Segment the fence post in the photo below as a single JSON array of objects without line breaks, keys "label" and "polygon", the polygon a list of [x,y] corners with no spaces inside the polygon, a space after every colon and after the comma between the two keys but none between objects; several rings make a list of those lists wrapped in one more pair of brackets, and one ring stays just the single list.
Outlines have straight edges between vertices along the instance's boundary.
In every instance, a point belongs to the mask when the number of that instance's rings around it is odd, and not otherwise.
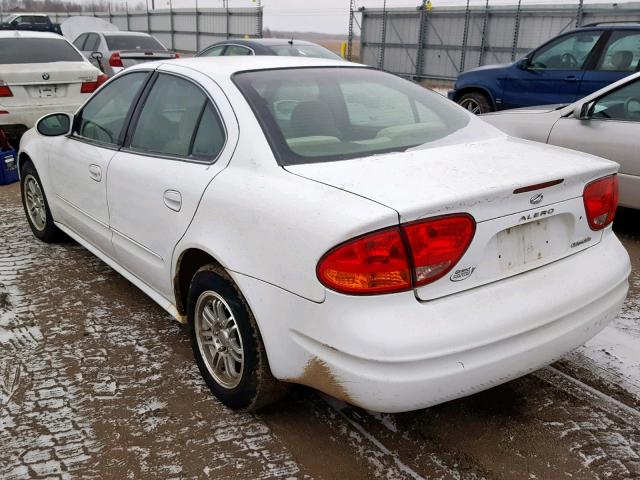
[{"label": "fence post", "polygon": [[419,31],[418,46],[416,54],[416,64],[415,79],[420,80],[424,73],[424,54],[425,44],[427,40],[427,17],[426,0],[423,0],[422,4],[419,8]]},{"label": "fence post", "polygon": [[383,7],[382,27],[381,32],[381,39],[378,58],[378,68],[383,70],[386,45],[386,35],[387,19],[386,0],[384,0]]},{"label": "fence post", "polygon": [[195,0],[195,35],[196,37],[195,42],[196,52],[200,52],[200,38],[199,19],[198,0]]},{"label": "fence post", "polygon": [[577,28],[581,26],[582,24],[584,10],[583,12],[583,0],[579,0],[578,8],[576,16],[576,22],[575,27]]},{"label": "fence post", "polygon": [[485,49],[486,45],[486,36],[488,24],[489,16],[489,0],[486,0],[483,21],[481,37],[481,41],[478,62],[478,67],[483,65]]},{"label": "fence post", "polygon": [[466,54],[468,38],[468,34],[470,17],[470,11],[469,0],[467,0],[466,5],[465,14],[465,18],[463,32],[463,36],[461,48],[461,56],[460,61],[459,72],[463,72],[465,68]]},{"label": "fence post", "polygon": [[172,0],[169,0],[169,4],[170,24],[170,29],[171,45],[171,49],[175,51],[175,45],[174,24],[174,20],[172,4]]},{"label": "fence post", "polygon": [[352,59],[352,51],[353,45],[354,27],[355,5],[355,0],[350,0],[349,21],[348,30],[347,53],[347,58],[350,62]]},{"label": "fence post", "polygon": [[262,38],[263,36],[263,13],[262,0],[258,0],[258,5],[257,26],[257,34],[258,38]]},{"label": "fence post", "polygon": [[518,1],[515,18],[514,30],[512,47],[511,56],[511,61],[515,61],[517,50],[519,32],[520,24],[521,0]]},{"label": "fence post", "polygon": [[109,23],[113,23],[111,9],[111,1],[109,1],[108,6],[109,19]]},{"label": "fence post", "polygon": [[130,29],[130,23],[128,7],[128,2],[125,1],[126,22],[127,27],[127,31],[131,30]]}]

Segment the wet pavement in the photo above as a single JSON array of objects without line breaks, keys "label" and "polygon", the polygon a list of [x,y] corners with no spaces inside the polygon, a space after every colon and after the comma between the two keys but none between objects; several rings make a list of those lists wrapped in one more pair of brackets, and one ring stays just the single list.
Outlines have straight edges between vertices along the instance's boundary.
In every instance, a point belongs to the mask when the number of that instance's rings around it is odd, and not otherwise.
[{"label": "wet pavement", "polygon": [[640,354],[635,354],[640,336],[640,214],[623,210],[616,229],[633,259],[632,293],[617,321],[592,341],[553,366],[482,393],[425,410],[402,414],[383,415],[354,408],[299,386],[282,401],[257,415],[230,412],[211,396],[193,362],[187,332],[135,287],[73,241],[53,246],[40,243],[30,234],[19,201],[18,185],[0,188],[0,479],[45,478],[244,478],[525,479],[640,479]]}]

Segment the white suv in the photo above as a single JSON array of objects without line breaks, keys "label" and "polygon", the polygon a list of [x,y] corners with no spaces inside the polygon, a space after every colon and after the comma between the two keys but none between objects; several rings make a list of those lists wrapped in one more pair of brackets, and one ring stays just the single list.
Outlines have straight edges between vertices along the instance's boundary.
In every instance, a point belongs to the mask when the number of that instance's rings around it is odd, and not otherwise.
[{"label": "white suv", "polygon": [[0,127],[12,136],[18,136],[34,125],[38,118],[53,111],[73,113],[107,78],[62,36],[52,33],[13,31],[0,31]]}]

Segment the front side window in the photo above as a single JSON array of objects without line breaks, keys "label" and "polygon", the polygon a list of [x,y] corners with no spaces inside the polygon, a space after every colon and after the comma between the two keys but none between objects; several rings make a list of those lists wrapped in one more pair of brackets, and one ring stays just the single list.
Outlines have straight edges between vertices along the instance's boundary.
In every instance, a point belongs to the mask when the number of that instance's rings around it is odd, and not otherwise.
[{"label": "front side window", "polygon": [[442,96],[394,75],[364,68],[300,68],[244,72],[235,75],[234,80],[251,105],[280,163],[285,165],[338,160],[395,151],[402,151],[443,139],[466,127],[472,119],[469,115]]},{"label": "front side window", "polygon": [[596,101],[590,109],[591,117],[600,119],[629,121],[640,122],[640,80],[636,80],[602,97]]},{"label": "front side window", "polygon": [[636,71],[640,65],[640,32],[636,31],[614,31],[611,36],[606,47],[599,64],[598,70],[630,72]]},{"label": "front side window", "polygon": [[582,69],[602,33],[601,31],[590,31],[588,32],[581,32],[564,36],[542,47],[533,54],[530,61],[530,67],[534,69],[557,70],[578,70]]},{"label": "front side window", "polygon": [[0,64],[17,64],[38,63],[69,62],[75,62],[84,61],[84,58],[73,48],[71,44],[64,39],[42,38],[0,38]]},{"label": "front side window", "polygon": [[105,35],[108,50],[112,51],[133,50],[159,50],[163,51],[167,49],[157,40],[153,37],[145,35]]},{"label": "front side window", "polygon": [[145,82],[148,72],[137,72],[122,76],[109,83],[88,102],[76,119],[74,130],[74,134],[85,139],[108,145],[119,145],[125,123],[133,104]]},{"label": "front side window", "polygon": [[226,46],[227,45],[220,45],[209,49],[204,52],[202,56],[221,56],[223,53]]},{"label": "front side window", "polygon": [[236,45],[229,45],[226,50],[224,54],[226,56],[245,56],[252,55],[252,51],[249,49],[245,47]]},{"label": "front side window", "polygon": [[224,132],[217,114],[210,106],[209,100],[201,88],[189,81],[173,75],[161,74],[153,86],[141,112],[131,140],[130,149],[138,151],[161,155],[200,159],[215,157],[224,143]]}]

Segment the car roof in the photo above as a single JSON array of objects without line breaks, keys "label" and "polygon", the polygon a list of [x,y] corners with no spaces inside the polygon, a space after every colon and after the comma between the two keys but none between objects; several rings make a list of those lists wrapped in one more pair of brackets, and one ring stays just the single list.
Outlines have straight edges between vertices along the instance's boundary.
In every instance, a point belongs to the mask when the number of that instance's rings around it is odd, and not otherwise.
[{"label": "car roof", "polygon": [[109,31],[95,32],[93,33],[98,33],[103,35],[106,36],[138,36],[150,37],[152,36],[144,32],[125,31],[115,30],[113,31]]},{"label": "car roof", "polygon": [[0,38],[37,38],[62,39],[66,41],[64,37],[58,34],[50,32],[38,32],[34,31],[14,30],[0,30]]},{"label": "car roof", "polygon": [[48,14],[44,13],[21,12],[20,12],[14,12],[9,15],[11,16],[35,16],[48,17]]},{"label": "car roof", "polygon": [[581,31],[604,30],[633,30],[640,29],[640,23],[636,22],[599,22],[585,25],[576,29],[576,30]]},{"label": "car roof", "polygon": [[250,47],[266,47],[288,45],[290,41],[293,41],[293,45],[317,45],[315,43],[303,40],[279,38],[271,38],[241,39],[230,38],[228,39],[216,42],[206,47],[207,49],[213,46],[220,45],[231,44],[242,45]]},{"label": "car roof", "polygon": [[348,62],[340,59],[328,59],[300,57],[274,56],[225,56],[220,57],[196,57],[176,59],[169,62],[163,61],[147,62],[129,67],[127,71],[142,69],[157,68],[163,64],[181,66],[201,72],[212,78],[229,77],[238,72],[248,71],[294,68],[327,67],[367,67],[360,64]]}]

